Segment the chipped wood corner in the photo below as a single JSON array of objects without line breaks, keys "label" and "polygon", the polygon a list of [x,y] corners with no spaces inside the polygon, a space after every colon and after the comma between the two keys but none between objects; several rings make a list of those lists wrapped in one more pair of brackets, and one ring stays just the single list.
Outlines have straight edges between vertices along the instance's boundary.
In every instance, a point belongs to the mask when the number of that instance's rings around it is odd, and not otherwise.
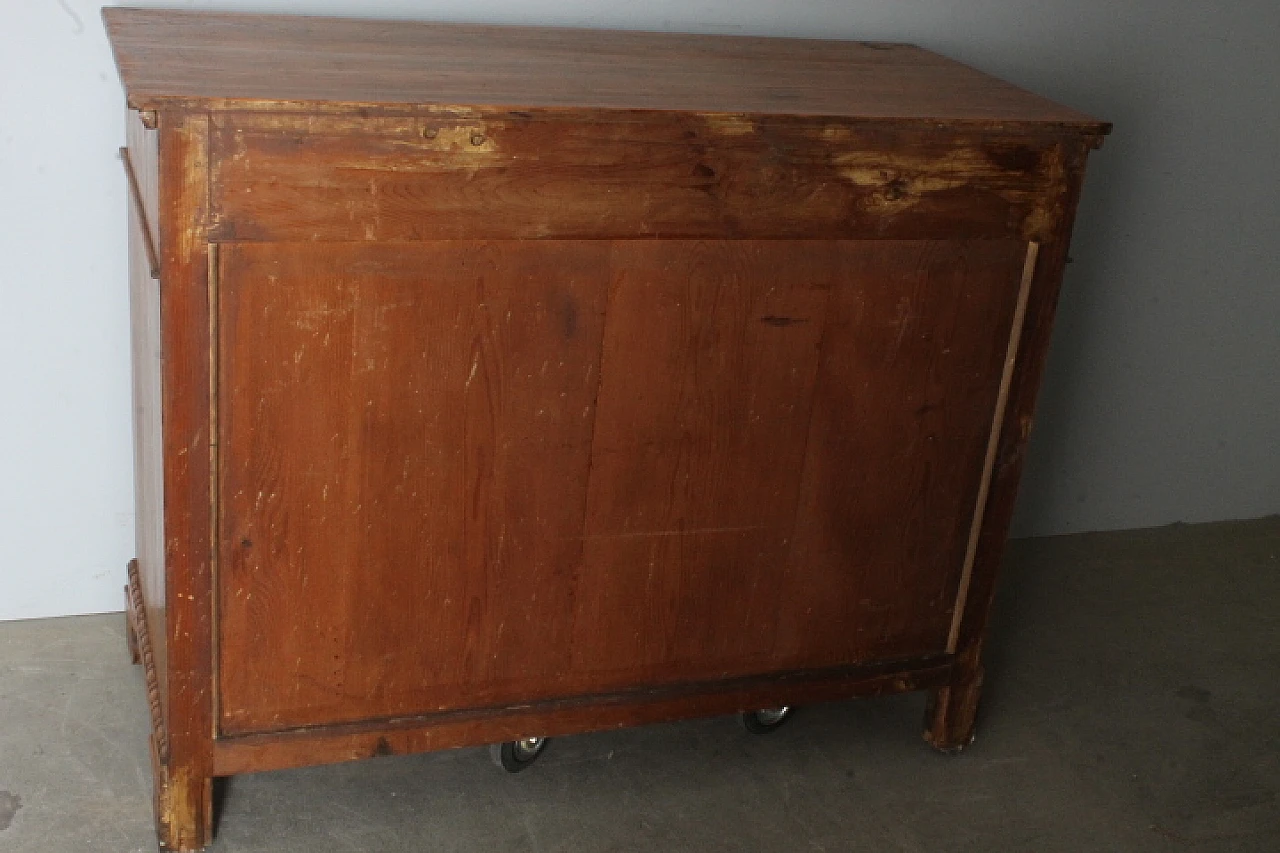
[{"label": "chipped wood corner", "polygon": [[158,128],[159,123],[158,116],[158,111],[153,109],[140,109],[138,112],[138,118],[141,124],[146,128],[150,130],[154,130]]},{"label": "chipped wood corner", "polygon": [[186,767],[172,767],[163,763],[154,763],[154,804],[157,839],[161,850],[182,853],[201,850],[212,842],[212,780],[205,778],[196,778]]}]

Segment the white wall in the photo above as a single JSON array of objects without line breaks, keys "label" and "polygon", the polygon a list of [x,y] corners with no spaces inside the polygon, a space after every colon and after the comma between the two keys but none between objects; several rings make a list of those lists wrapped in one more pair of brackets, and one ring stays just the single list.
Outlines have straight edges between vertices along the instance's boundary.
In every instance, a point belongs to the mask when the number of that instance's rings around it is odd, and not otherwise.
[{"label": "white wall", "polygon": [[[1280,4],[1267,0],[1219,4],[1126,0],[913,0],[600,0],[379,0],[141,4],[452,20],[915,41],[1116,123],[1116,133],[1092,161],[1016,528],[1025,535],[1264,515],[1280,511],[1280,211],[1276,140],[1280,135]],[[95,3],[84,0],[0,0],[0,418],[0,620],[120,609],[124,562],[132,555],[131,460],[123,178],[115,153],[123,138],[121,95]]]}]

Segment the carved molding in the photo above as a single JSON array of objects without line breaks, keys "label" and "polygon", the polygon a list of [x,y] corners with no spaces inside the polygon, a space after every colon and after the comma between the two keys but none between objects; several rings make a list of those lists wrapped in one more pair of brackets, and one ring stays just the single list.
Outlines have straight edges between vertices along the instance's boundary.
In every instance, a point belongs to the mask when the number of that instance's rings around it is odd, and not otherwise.
[{"label": "carved molding", "polygon": [[144,672],[154,742],[157,756],[162,764],[167,764],[169,759],[169,741],[164,719],[159,687],[159,676],[156,666],[150,636],[137,561],[135,558],[128,563],[128,593],[129,619],[133,629]]}]

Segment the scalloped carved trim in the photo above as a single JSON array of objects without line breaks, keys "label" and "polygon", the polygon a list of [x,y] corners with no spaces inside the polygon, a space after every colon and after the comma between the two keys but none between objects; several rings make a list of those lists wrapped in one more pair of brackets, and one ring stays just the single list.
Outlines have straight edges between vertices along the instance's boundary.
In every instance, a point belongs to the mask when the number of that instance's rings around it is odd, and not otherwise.
[{"label": "scalloped carved trim", "polygon": [[158,759],[163,764],[167,764],[169,759],[169,741],[162,710],[159,687],[159,676],[156,667],[151,642],[137,561],[133,559],[128,563],[128,583],[127,592],[128,616],[139,655],[143,666],[152,726],[152,734]]}]

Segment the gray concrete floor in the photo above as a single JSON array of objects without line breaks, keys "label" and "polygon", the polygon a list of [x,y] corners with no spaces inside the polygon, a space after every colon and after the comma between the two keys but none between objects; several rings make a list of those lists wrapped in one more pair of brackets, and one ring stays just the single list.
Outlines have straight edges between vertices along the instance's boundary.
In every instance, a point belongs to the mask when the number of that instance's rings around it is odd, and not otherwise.
[{"label": "gray concrete floor", "polygon": [[[536,766],[521,775],[506,775],[475,749],[236,777],[226,787],[214,850],[221,853],[355,851],[986,851],[1278,851],[1280,843],[1280,517],[1262,520],[1022,541],[1011,545],[988,662],[988,686],[977,742],[959,758],[939,757],[919,739],[923,696],[913,695],[805,708],[785,728],[765,737],[746,735],[730,717],[558,739]],[[153,851],[142,673],[127,662],[120,615],[0,624],[0,851]]]}]

